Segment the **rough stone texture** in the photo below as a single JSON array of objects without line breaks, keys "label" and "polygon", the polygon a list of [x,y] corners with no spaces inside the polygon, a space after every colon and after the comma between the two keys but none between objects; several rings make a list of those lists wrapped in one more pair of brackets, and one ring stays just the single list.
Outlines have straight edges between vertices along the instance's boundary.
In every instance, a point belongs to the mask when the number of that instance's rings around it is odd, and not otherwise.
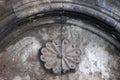
[{"label": "rough stone texture", "polygon": [[[34,35],[31,30],[31,32],[27,32],[28,36],[22,38],[18,41],[12,45],[5,49],[7,50],[3,52],[0,55],[0,80],[44,80],[119,80],[120,73],[119,68],[120,67],[119,62],[120,58],[118,54],[119,52],[111,45],[99,37],[94,34],[87,31],[77,26],[64,25],[62,35],[65,35],[62,37],[64,37],[70,40],[71,43],[77,44],[78,48],[82,49],[81,50],[81,61],[79,64],[79,65],[75,71],[66,73],[67,74],[56,75],[52,74],[51,71],[44,69],[43,65],[40,60],[39,57],[40,55],[39,50],[44,46],[42,45],[50,40],[55,39],[60,35],[53,35],[56,34],[61,34],[61,32],[59,32],[59,26],[57,27],[50,28],[44,27],[39,30],[34,31]],[[57,31],[54,33],[52,33],[53,31],[53,29]],[[41,37],[39,37],[38,33],[42,34],[41,35]]]},{"label": "rough stone texture", "polygon": [[[120,52],[114,47],[116,44],[119,49],[120,47],[120,36],[118,32],[119,32],[120,11],[119,6],[120,8],[120,1],[118,0],[1,0],[0,3],[0,52],[0,66],[0,80],[120,80]],[[62,39],[66,39],[70,41],[71,43],[77,45],[77,46],[81,51],[81,56],[78,57],[81,59],[77,67],[74,71],[69,70],[65,73],[60,75],[56,75],[51,72],[53,71],[45,70],[44,65],[40,59],[40,55],[43,55],[40,51],[40,49],[44,48],[46,43],[53,40],[58,39],[58,38]],[[83,20],[77,14],[76,16],[76,12],[81,13],[83,14],[79,14],[79,15],[84,16],[85,20],[89,23],[82,23],[81,20]],[[26,22],[26,18],[30,15],[28,22]],[[67,12],[68,9],[69,14],[65,14],[65,10]],[[52,14],[48,15],[49,10],[50,11],[52,12]],[[57,13],[57,10],[61,10],[61,12]],[[70,15],[73,10],[73,14],[75,14],[75,15]],[[98,32],[95,28],[99,28]],[[107,35],[111,32],[110,36]],[[45,20],[44,17],[48,17]],[[35,13],[37,17],[34,16]],[[66,16],[68,17],[67,18],[65,17],[62,16]],[[97,37],[99,36],[97,35],[101,36],[103,37]],[[36,14],[37,13],[41,13],[40,14]],[[88,24],[87,26],[84,24]],[[104,40],[101,38],[105,38]],[[58,17],[55,16],[59,16],[58,20]],[[71,17],[73,18],[68,18],[69,17]],[[63,68],[63,66],[60,67]],[[91,27],[96,27],[94,28]],[[103,28],[103,33],[102,31]]]}]

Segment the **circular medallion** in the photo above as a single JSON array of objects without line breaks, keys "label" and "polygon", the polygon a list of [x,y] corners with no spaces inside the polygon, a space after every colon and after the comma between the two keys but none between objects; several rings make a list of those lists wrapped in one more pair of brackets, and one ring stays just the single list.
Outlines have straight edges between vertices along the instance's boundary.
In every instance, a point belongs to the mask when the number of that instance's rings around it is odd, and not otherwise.
[{"label": "circular medallion", "polygon": [[66,73],[64,72],[72,70],[76,69],[76,68],[80,61],[80,57],[81,53],[80,49],[75,46],[77,45],[72,44],[69,40],[65,39],[63,40],[54,40],[51,42],[47,42],[44,48],[41,49],[41,50],[42,55],[40,57],[41,61],[42,61],[46,64],[44,64],[45,68],[50,70],[51,68],[54,74]]}]

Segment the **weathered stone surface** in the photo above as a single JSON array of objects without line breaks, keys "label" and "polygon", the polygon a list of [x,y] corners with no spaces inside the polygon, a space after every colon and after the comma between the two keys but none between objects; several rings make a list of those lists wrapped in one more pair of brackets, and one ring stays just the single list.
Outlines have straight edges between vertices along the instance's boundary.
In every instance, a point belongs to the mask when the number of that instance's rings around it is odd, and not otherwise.
[{"label": "weathered stone surface", "polygon": [[[112,79],[113,80],[117,80],[117,77],[118,79],[120,74],[119,71],[119,65],[118,61],[120,58],[118,54],[119,52],[111,45],[110,44],[94,34],[87,31],[77,26],[64,25],[62,35],[63,33],[63,37],[67,38],[71,43],[76,44],[79,49],[80,49],[82,54],[81,55],[80,57],[81,61],[80,61],[78,66],[75,71],[71,71],[67,73],[59,75],[55,75],[49,71],[43,68],[43,66],[39,58],[41,53],[39,51],[42,47],[44,42],[44,44],[45,44],[50,41],[56,39],[58,35],[53,35],[55,34],[59,34],[62,32],[59,32],[59,26],[57,27],[47,28],[49,27],[44,27],[39,30],[40,29],[35,30],[34,33],[30,34],[31,32],[28,33],[31,35],[22,38],[18,41],[12,45],[5,49],[7,50],[3,52],[0,55],[0,79],[3,80],[37,80],[41,79],[46,80],[77,80],[75,79],[80,80],[108,80]],[[55,33],[51,33],[53,32],[53,28],[57,31]],[[38,32],[41,33],[41,38],[38,33]]]},{"label": "weathered stone surface", "polygon": [[[118,49],[120,49],[120,33],[119,35],[120,29],[120,8],[119,10],[120,4],[120,0],[1,0],[0,3],[0,80],[120,80],[120,55]],[[73,53],[68,56],[73,56],[68,59],[73,59],[74,55],[79,57],[80,61],[77,62],[73,60],[72,64],[77,63],[71,67],[68,63],[70,62],[64,63],[66,59],[68,60],[64,54],[67,49],[63,48],[62,43],[64,40],[69,43],[68,51],[73,49],[70,49],[71,45],[76,45],[78,51],[79,49],[81,54],[77,55]],[[41,58],[40,57],[48,55],[49,53],[44,52],[49,42],[53,45],[54,40],[59,39],[61,43],[59,50],[57,46],[53,46],[58,49],[59,55],[55,55],[56,58],[52,57],[54,61],[48,61]],[[57,64],[57,72],[54,70],[51,69],[55,69],[55,65],[53,67],[45,65],[49,62],[51,66],[51,64],[55,61]],[[61,58],[65,58],[63,62]],[[55,75],[55,74],[59,73],[61,75]],[[55,50],[53,47],[51,49]],[[49,58],[50,60],[50,55]]]}]

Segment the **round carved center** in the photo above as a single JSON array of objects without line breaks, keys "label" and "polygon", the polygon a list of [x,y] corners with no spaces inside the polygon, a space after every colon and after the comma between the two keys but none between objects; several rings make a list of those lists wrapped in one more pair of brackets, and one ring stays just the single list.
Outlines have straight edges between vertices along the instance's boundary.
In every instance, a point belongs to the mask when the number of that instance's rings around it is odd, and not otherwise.
[{"label": "round carved center", "polygon": [[51,42],[47,42],[45,47],[41,49],[41,51],[42,55],[40,57],[41,61],[42,61],[46,64],[44,65],[46,69],[52,70],[54,74],[59,74],[64,73],[71,70],[76,69],[76,68],[80,61],[80,57],[81,53],[80,49],[78,48],[68,40],[66,39],[62,40],[54,40]]},{"label": "round carved center", "polygon": [[58,54],[57,57],[57,58],[62,59],[62,55]]}]

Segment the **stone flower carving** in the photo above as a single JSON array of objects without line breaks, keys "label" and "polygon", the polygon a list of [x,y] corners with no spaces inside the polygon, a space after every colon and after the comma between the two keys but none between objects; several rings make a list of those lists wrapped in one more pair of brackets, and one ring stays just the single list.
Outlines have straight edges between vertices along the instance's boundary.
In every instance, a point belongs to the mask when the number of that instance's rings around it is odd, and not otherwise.
[{"label": "stone flower carving", "polygon": [[54,40],[51,42],[47,42],[44,48],[41,49],[42,56],[41,54],[40,58],[42,62],[43,61],[45,63],[44,65],[46,69],[52,70],[54,74],[58,74],[65,73],[67,71],[73,70],[76,69],[76,68],[80,61],[80,57],[81,53],[80,49],[78,48],[73,44],[71,44],[69,40],[65,39],[63,40]]}]

